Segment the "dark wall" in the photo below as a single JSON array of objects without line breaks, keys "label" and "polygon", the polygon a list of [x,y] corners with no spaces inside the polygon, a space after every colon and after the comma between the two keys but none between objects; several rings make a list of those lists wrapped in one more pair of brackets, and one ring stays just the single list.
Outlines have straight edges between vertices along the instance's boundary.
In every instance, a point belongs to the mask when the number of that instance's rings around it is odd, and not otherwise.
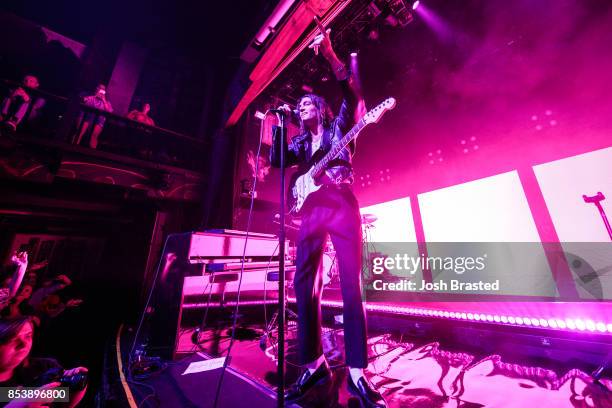
[{"label": "dark wall", "polygon": [[134,95],[132,106],[136,109],[141,103],[151,103],[151,115],[155,120],[158,126],[196,137],[199,128],[204,107],[205,96],[208,88],[212,86],[211,77],[207,72],[209,68],[204,63],[177,56],[175,51],[171,49],[160,49],[156,50],[150,50]]},{"label": "dark wall", "polygon": [[66,96],[77,84],[81,63],[78,55],[58,41],[48,41],[40,26],[9,13],[0,11],[0,38],[4,39],[0,44],[0,79],[21,80],[25,74],[32,74],[37,76],[41,84],[41,88],[54,93]]}]

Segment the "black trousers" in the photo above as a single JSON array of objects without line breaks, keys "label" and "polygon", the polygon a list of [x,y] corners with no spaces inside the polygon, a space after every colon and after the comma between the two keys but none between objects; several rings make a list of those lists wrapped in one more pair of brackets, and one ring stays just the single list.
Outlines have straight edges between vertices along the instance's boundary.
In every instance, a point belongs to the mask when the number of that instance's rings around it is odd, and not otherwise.
[{"label": "black trousers", "polygon": [[367,340],[365,311],[362,303],[360,275],[362,246],[359,207],[356,199],[348,185],[330,185],[323,187],[309,197],[305,205],[297,246],[297,267],[294,284],[297,301],[298,317],[298,339],[301,364],[311,363],[323,353],[321,342],[321,312],[320,303],[322,291],[322,276],[318,272],[324,246],[328,233],[334,246],[338,263],[343,301],[344,334],[347,366],[358,368],[367,368]]}]

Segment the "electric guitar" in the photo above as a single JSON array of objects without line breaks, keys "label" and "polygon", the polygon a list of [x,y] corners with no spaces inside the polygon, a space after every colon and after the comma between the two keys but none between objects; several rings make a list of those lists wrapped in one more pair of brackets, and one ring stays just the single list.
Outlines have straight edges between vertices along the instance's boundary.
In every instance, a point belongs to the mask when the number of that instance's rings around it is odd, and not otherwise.
[{"label": "electric guitar", "polygon": [[[319,190],[322,185],[315,182],[324,172],[327,167],[332,160],[336,159],[340,152],[354,140],[363,128],[372,123],[377,123],[385,112],[394,108],[396,104],[396,100],[390,97],[364,115],[364,117],[335,145],[320,159],[320,155],[315,154],[312,159],[313,164],[304,174],[296,173],[293,177],[294,181],[292,185],[288,199],[289,208],[291,208],[290,213],[297,214],[301,211],[309,195]],[[321,153],[320,149],[317,153]]]}]

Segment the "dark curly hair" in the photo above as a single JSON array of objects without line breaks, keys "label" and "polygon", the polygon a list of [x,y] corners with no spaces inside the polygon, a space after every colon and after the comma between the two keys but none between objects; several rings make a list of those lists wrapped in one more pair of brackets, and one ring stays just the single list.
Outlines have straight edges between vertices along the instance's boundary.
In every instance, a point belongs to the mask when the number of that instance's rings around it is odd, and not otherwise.
[{"label": "dark curly hair", "polygon": [[[320,122],[324,127],[328,127],[333,119],[333,114],[328,104],[324,98],[318,95],[314,94],[306,94],[298,99],[297,106],[296,108],[299,109],[299,105],[304,98],[309,98],[313,103],[319,112],[319,118]],[[300,118],[300,131],[302,134],[305,130],[304,125]]]}]

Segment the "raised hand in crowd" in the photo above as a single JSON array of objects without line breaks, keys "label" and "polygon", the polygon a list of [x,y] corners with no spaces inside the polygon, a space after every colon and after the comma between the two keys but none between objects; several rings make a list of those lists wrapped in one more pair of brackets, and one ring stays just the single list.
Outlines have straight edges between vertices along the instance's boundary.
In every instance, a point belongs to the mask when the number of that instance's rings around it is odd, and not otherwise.
[{"label": "raised hand in crowd", "polygon": [[73,283],[72,282],[66,275],[62,274],[57,276],[53,279],[54,284],[55,283],[61,285],[65,286],[63,287],[69,286]]},{"label": "raised hand in crowd", "polygon": [[25,250],[21,252],[15,252],[11,258],[11,261],[17,268],[13,275],[13,276],[9,285],[9,296],[12,297],[16,295],[22,282],[24,276],[28,266],[28,254]]},{"label": "raised hand in crowd", "polygon": [[81,299],[71,299],[66,302],[66,307],[69,308],[74,308],[80,306],[83,302],[83,300]]},{"label": "raised hand in crowd", "polygon": [[28,262],[28,253],[25,251],[20,251],[22,252],[15,251],[11,258],[11,262],[19,266],[25,265],[27,268]]},{"label": "raised hand in crowd", "polygon": [[17,88],[13,94],[13,96],[17,96],[21,97],[24,101],[24,102],[28,102],[30,101],[30,97],[27,93],[23,88],[19,87],[20,88]]},{"label": "raised hand in crowd", "polygon": [[33,264],[29,265],[28,271],[31,272],[41,269],[47,266],[48,266],[48,260],[43,260],[43,261]]}]

